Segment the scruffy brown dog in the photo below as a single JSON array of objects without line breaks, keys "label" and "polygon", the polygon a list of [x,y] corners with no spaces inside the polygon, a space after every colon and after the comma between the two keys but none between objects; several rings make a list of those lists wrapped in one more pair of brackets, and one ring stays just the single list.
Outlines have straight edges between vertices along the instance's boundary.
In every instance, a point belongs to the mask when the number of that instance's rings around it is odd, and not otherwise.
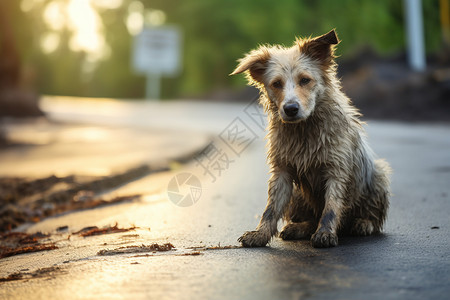
[{"label": "scruffy brown dog", "polygon": [[339,41],[334,30],[328,33],[317,38],[297,39],[293,47],[287,48],[279,46],[261,46],[242,59],[232,75],[247,72],[249,83],[259,88],[261,92],[260,101],[269,117],[268,134],[268,159],[271,169],[271,175],[268,188],[268,202],[256,231],[245,232],[239,239],[243,246],[250,247],[265,246],[277,232],[277,223],[282,216],[288,222],[280,234],[281,239],[288,240],[311,238],[312,247],[330,247],[338,245],[338,234],[347,233],[358,235],[369,235],[380,231],[385,220],[388,206],[390,166],[383,160],[375,160],[373,152],[367,144],[359,113],[342,91],[336,75],[336,65],[334,59],[334,47]]}]

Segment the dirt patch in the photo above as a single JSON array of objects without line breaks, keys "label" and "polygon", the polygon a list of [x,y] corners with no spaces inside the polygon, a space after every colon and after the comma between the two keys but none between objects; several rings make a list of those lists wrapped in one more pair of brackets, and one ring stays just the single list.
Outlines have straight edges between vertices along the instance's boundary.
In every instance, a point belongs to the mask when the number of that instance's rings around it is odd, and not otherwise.
[{"label": "dirt patch", "polygon": [[202,255],[204,254],[198,251],[193,251],[195,252],[191,252],[180,254],[177,255],[179,256],[197,256]]},{"label": "dirt patch", "polygon": [[[59,228],[52,234],[44,234],[40,232],[32,234],[21,232],[0,233],[0,259],[3,258],[20,254],[57,249],[55,237],[61,238],[62,235],[64,240],[70,240],[71,235],[77,235],[83,237],[87,237],[108,234],[128,232],[137,229],[135,226],[127,228],[119,228],[117,224],[100,228],[96,226],[90,226],[73,233],[60,233]],[[129,247],[128,251],[134,252],[157,251],[169,251],[173,245],[169,244],[160,245],[156,244],[149,246],[142,245],[139,249],[132,249],[135,247]],[[111,250],[114,251],[126,251],[121,249]],[[68,226],[64,226],[65,230],[68,231]]]},{"label": "dirt patch", "polygon": [[222,246],[218,245],[220,246],[208,247],[206,247],[205,250],[218,250],[235,249],[242,248],[242,246],[236,246],[230,245],[226,246]]},{"label": "dirt patch", "polygon": [[[171,243],[167,243],[162,245],[156,244],[149,245],[131,246],[121,247],[116,249],[112,249],[100,250],[96,255],[104,256],[108,256],[124,254],[138,254],[136,255],[131,257],[149,257],[153,256],[157,252],[165,252],[174,250],[178,250]],[[235,246],[231,245],[223,246],[217,245],[219,246],[207,247],[208,246],[191,247],[185,248],[192,251],[190,252],[175,254],[175,256],[195,256],[204,255],[203,251],[214,250],[220,250],[235,249],[242,248],[242,246]],[[140,254],[137,253],[146,253],[144,254]]]},{"label": "dirt patch", "polygon": [[86,227],[81,230],[72,234],[76,235],[79,235],[83,237],[84,237],[107,234],[118,233],[131,231],[136,229],[138,227],[122,228],[118,228],[117,223],[113,226],[109,226],[101,228],[99,228],[95,226]]},{"label": "dirt patch", "polygon": [[37,270],[33,272],[18,272],[11,274],[6,277],[0,277],[0,282],[5,282],[12,281],[29,279],[36,278],[52,278],[57,274],[55,273],[60,273],[63,271],[58,267],[49,267],[47,268],[42,268]]},{"label": "dirt patch", "polygon": [[218,246],[214,246],[210,247],[205,246],[191,247],[187,249],[198,250],[203,250],[201,251],[208,250],[222,250],[233,249],[244,248],[241,246],[236,246],[232,245],[222,246],[219,244]]},{"label": "dirt patch", "polygon": [[43,234],[39,232],[33,234],[29,234],[21,232],[12,232],[5,234],[0,234],[0,259],[3,258],[20,254],[27,253],[50,250],[57,249],[59,248],[52,242],[41,242],[41,240],[48,240],[50,235]]},{"label": "dirt patch", "polygon": [[130,246],[122,247],[116,249],[108,250],[110,249],[105,250],[101,250],[96,254],[102,256],[106,256],[122,254],[131,254],[135,253],[154,252],[164,252],[174,250],[176,250],[174,246],[170,243],[166,243],[162,245],[156,243],[151,245]]},{"label": "dirt patch", "polygon": [[36,252],[50,250],[58,249],[58,247],[53,243],[49,243],[45,244],[38,244],[29,246],[25,246],[19,247],[12,249],[0,247],[0,258],[2,258],[16,255],[26,253]]},{"label": "dirt patch", "polygon": [[361,111],[365,118],[374,119],[410,121],[411,122],[421,121],[434,122],[450,122],[450,63],[447,54],[447,61],[437,57],[428,57],[427,62],[427,70],[423,72],[413,72],[407,64],[406,54],[401,54],[388,58],[381,58],[368,48],[358,55],[348,60],[341,61],[338,68],[339,75],[342,79],[343,89]]},{"label": "dirt patch", "polygon": [[87,209],[121,202],[134,201],[140,198],[140,195],[131,195],[118,197],[111,199],[104,199],[96,196],[97,193],[111,189],[120,185],[137,179],[154,172],[163,171],[163,169],[152,170],[149,166],[145,165],[140,167],[131,169],[115,175],[104,177],[86,177],[72,176],[62,177],[52,176],[38,179],[16,178],[0,178],[0,232],[7,232],[26,222],[37,222],[46,217],[70,211],[81,209]]}]

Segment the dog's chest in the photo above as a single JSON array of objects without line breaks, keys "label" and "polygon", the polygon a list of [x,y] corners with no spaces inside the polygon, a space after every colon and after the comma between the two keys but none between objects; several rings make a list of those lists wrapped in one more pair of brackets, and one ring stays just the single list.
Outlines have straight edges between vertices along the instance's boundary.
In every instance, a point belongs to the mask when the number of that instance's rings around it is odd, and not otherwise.
[{"label": "dog's chest", "polygon": [[306,132],[303,130],[294,129],[290,130],[279,130],[274,132],[270,137],[270,145],[269,152],[278,159],[275,159],[285,165],[290,165],[295,168],[298,172],[303,173],[322,164],[326,161],[327,153],[327,139],[320,133],[312,131]]}]

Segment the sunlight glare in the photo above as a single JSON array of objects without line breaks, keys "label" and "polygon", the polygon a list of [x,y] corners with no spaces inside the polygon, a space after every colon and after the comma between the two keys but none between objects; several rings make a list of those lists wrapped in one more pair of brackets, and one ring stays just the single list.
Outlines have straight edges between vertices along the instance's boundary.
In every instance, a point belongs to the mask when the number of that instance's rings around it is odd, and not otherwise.
[{"label": "sunlight glare", "polygon": [[135,35],[141,32],[143,28],[144,24],[144,5],[139,1],[133,1],[129,4],[128,9],[128,15],[126,19],[126,25],[128,30],[131,35]]},{"label": "sunlight glare", "polygon": [[141,1],[132,1],[129,5],[128,7],[128,11],[129,13],[134,12],[139,12],[143,13],[144,9],[144,6]]},{"label": "sunlight glare", "polygon": [[126,20],[127,29],[131,35],[135,35],[141,32],[144,24],[144,19],[142,13],[138,12],[130,12]]},{"label": "sunlight glare", "polygon": [[44,20],[46,24],[50,29],[58,31],[64,28],[65,24],[66,24],[65,17],[65,7],[63,3],[61,2],[50,2],[45,8],[43,15],[44,16]]},{"label": "sunlight glare", "polygon": [[91,3],[95,6],[100,8],[109,9],[116,9],[123,5],[123,0],[91,0]]},{"label": "sunlight glare", "polygon": [[35,6],[36,4],[40,4],[44,1],[42,0],[22,0],[20,4],[20,7],[22,11],[26,13],[31,11]]},{"label": "sunlight glare", "polygon": [[[43,53],[49,54],[57,50],[60,45],[63,41],[61,35],[62,31],[68,29],[70,33],[68,44],[71,51],[78,52],[85,52],[85,58],[82,65],[82,70],[85,75],[94,71],[100,61],[107,59],[112,55],[112,49],[108,44],[105,37],[105,29],[100,14],[103,10],[110,9],[118,9],[124,5],[124,0],[54,0],[50,1],[46,0],[22,0],[20,8],[24,11],[30,11],[36,7],[38,3],[43,3],[43,18],[46,25],[50,32],[43,35],[39,42]],[[130,3],[132,9],[143,9],[142,3],[136,0]],[[134,28],[139,27],[139,20],[133,17],[133,22]]]},{"label": "sunlight glare", "polygon": [[45,54],[49,54],[53,52],[59,47],[60,41],[60,37],[58,33],[54,32],[50,32],[43,35],[40,40],[41,49]]},{"label": "sunlight glare", "polygon": [[69,20],[69,25],[72,30],[74,30],[74,34],[70,42],[71,49],[75,51],[85,51],[89,53],[99,52],[104,45],[104,38],[101,32],[103,30],[101,21],[97,13],[91,5],[89,0],[70,0],[67,9]]},{"label": "sunlight glare", "polygon": [[159,10],[148,10],[150,11],[146,12],[146,23],[153,26],[158,26],[164,24],[166,19],[166,15],[163,11]]}]

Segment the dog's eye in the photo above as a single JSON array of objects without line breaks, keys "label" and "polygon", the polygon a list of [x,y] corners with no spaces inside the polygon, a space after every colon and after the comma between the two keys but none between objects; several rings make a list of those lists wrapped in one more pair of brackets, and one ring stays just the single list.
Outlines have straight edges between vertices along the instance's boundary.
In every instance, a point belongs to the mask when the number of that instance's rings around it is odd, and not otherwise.
[{"label": "dog's eye", "polygon": [[308,84],[311,80],[311,79],[305,77],[300,80],[300,85],[304,85]]},{"label": "dog's eye", "polygon": [[282,82],[279,80],[278,80],[274,82],[273,81],[272,86],[277,89],[281,89],[283,86]]}]

